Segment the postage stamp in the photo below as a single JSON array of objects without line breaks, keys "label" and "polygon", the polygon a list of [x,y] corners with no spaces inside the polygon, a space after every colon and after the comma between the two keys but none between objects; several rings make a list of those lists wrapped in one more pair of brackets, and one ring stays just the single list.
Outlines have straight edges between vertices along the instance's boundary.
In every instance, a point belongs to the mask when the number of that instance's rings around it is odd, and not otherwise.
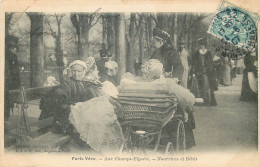
[{"label": "postage stamp", "polygon": [[257,14],[249,12],[245,10],[235,6],[225,1],[223,1],[219,9],[219,11],[215,16],[209,28],[208,32],[221,40],[221,45],[216,47],[216,52],[221,52],[220,55],[227,56],[233,60],[240,59],[254,51],[255,51],[255,47],[257,42],[257,23],[259,18]]}]

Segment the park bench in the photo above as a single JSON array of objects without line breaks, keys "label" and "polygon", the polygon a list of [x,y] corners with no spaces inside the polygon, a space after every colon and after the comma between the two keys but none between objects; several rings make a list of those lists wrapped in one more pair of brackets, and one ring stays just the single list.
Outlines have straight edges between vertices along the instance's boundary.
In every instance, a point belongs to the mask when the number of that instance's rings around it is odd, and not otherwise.
[{"label": "park bench", "polygon": [[37,131],[32,132],[28,120],[27,107],[28,109],[28,102],[34,100],[38,100],[46,93],[55,89],[55,86],[51,87],[29,88],[25,89],[23,88],[15,90],[9,90],[10,100],[11,104],[16,104],[18,110],[18,114],[16,134],[16,148],[23,148],[36,149],[38,150],[43,149],[47,149],[58,150],[64,145],[71,140],[70,136],[62,134],[58,134],[51,131],[51,125],[53,121],[53,116],[40,121],[38,121],[38,127]]}]

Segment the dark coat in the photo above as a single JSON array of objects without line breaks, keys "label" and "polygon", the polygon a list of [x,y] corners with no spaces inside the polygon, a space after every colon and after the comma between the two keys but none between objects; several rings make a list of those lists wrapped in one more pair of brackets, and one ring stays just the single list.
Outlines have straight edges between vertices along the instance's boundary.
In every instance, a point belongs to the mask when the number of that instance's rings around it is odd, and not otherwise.
[{"label": "dark coat", "polygon": [[40,109],[42,110],[39,119],[40,120],[47,118],[47,117],[54,116],[54,124],[55,126],[60,125],[62,129],[63,128],[66,129],[70,124],[68,119],[70,112],[70,105],[74,104],[78,102],[83,102],[88,100],[94,97],[100,96],[101,94],[101,90],[100,92],[101,85],[97,84],[87,81],[82,81],[84,82],[77,81],[72,78],[68,78],[64,80],[60,86],[55,88],[42,97],[40,101]]},{"label": "dark coat", "polygon": [[18,89],[20,85],[20,73],[18,60],[17,55],[13,53],[8,50],[6,50],[5,59],[5,88],[9,90],[11,90]]},{"label": "dark coat", "polygon": [[200,54],[198,49],[198,51],[196,51],[194,57],[192,58],[193,62],[192,67],[192,73],[196,74],[196,77],[198,81],[199,93],[201,97],[202,98],[203,98],[205,103],[211,105],[216,105],[217,103],[213,91],[216,90],[216,79],[214,76],[213,58],[210,51],[208,51],[204,54]]},{"label": "dark coat", "polygon": [[182,63],[178,52],[171,44],[167,43],[165,44],[155,51],[153,53],[150,59],[158,59],[163,65],[165,73],[166,72],[172,72],[173,77],[177,77],[180,80],[182,80],[183,72],[184,72],[184,68],[182,65]]},{"label": "dark coat", "polygon": [[256,56],[248,55],[244,58],[244,63],[246,68],[245,68],[243,72],[242,87],[240,100],[243,101],[257,101],[258,99],[257,93],[254,92],[250,87],[248,77],[248,72],[253,72],[256,78],[258,73],[257,68],[254,64],[254,61],[255,63],[257,57]]},{"label": "dark coat", "polygon": [[4,92],[5,92],[4,97],[4,117],[6,121],[10,116],[10,108],[13,108],[13,104],[10,103],[9,90],[11,90],[18,89],[20,86],[20,76],[19,65],[17,55],[11,52],[7,49],[6,48],[5,59],[5,80],[4,78],[5,83],[5,87]]}]

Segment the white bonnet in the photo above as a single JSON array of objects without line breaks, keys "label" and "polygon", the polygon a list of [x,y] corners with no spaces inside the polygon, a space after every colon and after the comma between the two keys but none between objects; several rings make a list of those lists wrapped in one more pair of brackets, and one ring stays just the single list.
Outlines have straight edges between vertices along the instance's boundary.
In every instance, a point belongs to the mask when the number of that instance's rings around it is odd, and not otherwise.
[{"label": "white bonnet", "polygon": [[86,63],[80,60],[76,60],[72,62],[69,66],[70,69],[73,65],[81,65],[86,71],[88,69]]}]

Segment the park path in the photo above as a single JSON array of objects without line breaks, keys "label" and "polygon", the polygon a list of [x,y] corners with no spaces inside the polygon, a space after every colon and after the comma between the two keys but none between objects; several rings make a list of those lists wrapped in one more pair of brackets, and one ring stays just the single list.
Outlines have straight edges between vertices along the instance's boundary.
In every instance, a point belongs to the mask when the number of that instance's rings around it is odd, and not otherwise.
[{"label": "park path", "polygon": [[196,128],[194,132],[196,142],[196,146],[195,146],[188,151],[193,152],[218,151],[238,151],[243,149],[256,150],[258,137],[257,138],[258,128],[258,112],[257,108],[258,106],[256,102],[243,102],[239,101],[241,91],[242,79],[242,75],[238,75],[234,82],[233,80],[233,85],[225,87],[223,86],[219,86],[219,90],[215,92],[216,100],[217,98],[218,105],[213,107],[197,106],[196,105],[194,115],[196,123]]}]

